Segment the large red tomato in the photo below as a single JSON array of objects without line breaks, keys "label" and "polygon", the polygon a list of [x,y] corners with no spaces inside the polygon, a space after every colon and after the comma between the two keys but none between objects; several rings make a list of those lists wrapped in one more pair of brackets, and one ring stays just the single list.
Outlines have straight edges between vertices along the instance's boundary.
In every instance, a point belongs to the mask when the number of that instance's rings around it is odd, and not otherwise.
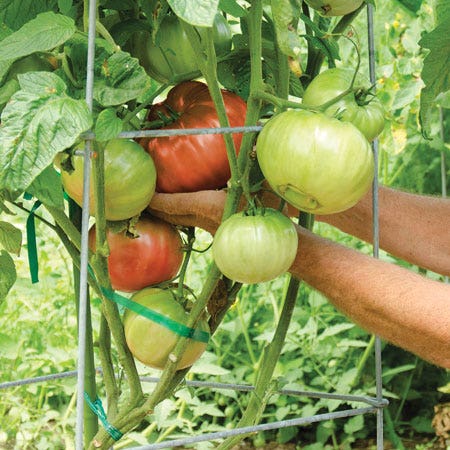
[{"label": "large red tomato", "polygon": [[[131,292],[172,279],[177,273],[183,260],[182,241],[179,233],[172,225],[157,218],[141,217],[136,226],[137,238],[127,234],[126,230],[115,234],[112,230],[107,230],[107,241],[109,246],[108,267],[112,287],[118,291]],[[95,252],[95,224],[91,229],[89,235],[90,246]]]},{"label": "large red tomato", "polygon": [[[224,138],[221,134],[200,134],[142,139],[140,142],[150,153],[157,169],[157,191],[169,193],[180,192],[190,192],[208,189],[216,189],[225,186],[230,176],[230,171]],[[179,84],[170,90],[165,101],[152,106],[149,112],[148,119],[155,120],[162,116],[173,118],[174,114],[178,115],[173,122],[162,129],[216,128],[220,126],[216,110],[206,84],[196,81],[187,81]],[[246,111],[246,102],[237,95],[226,90],[222,90],[223,97],[229,122],[231,127],[244,126]],[[234,133],[233,138],[237,153],[239,150],[243,134]]]}]

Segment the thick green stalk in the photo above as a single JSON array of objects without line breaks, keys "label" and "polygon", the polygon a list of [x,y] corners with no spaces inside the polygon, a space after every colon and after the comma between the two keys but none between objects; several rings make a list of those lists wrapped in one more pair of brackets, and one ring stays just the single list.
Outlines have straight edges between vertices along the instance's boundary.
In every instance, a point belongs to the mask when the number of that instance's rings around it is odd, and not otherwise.
[{"label": "thick green stalk", "polygon": [[[300,281],[291,276],[286,293],[283,307],[277,327],[272,341],[264,350],[260,366],[257,373],[257,378],[255,384],[255,388],[250,395],[249,403],[242,417],[237,426],[242,427],[250,426],[256,424],[260,421],[262,415],[268,399],[268,394],[272,380],[273,373],[282,350],[295,305]],[[231,448],[244,438],[244,435],[227,438],[217,449],[224,450]],[[305,213],[300,215],[300,225],[312,230],[313,224],[313,216]]]},{"label": "thick green stalk", "polygon": [[[97,145],[96,151],[97,157],[92,159],[95,206],[96,230],[96,253],[93,257],[91,262],[99,284],[104,288],[111,289],[109,277],[107,258],[109,253],[106,235],[105,200],[104,183],[104,146]],[[102,296],[102,309],[113,337],[116,344],[120,363],[124,369],[130,389],[130,404],[137,404],[142,400],[143,396],[142,387],[139,378],[134,359],[126,343],[125,336],[117,305],[110,300]],[[108,386],[109,394],[113,399],[113,393],[118,391],[114,385]]]},{"label": "thick green stalk", "polygon": [[[88,290],[87,295],[86,324],[86,341],[84,385],[85,385],[85,391],[92,399],[96,399],[96,376],[93,344],[92,327],[91,313],[89,292]],[[98,431],[98,419],[94,412],[89,408],[84,408],[84,442],[86,447]],[[77,229],[81,229],[81,208],[71,200],[69,202],[69,217]],[[73,267],[74,286],[77,314],[78,319],[80,291],[80,270],[74,262]]]},{"label": "thick green stalk", "polygon": [[[118,429],[123,433],[129,432],[134,428],[151,412],[158,403],[169,396],[184,377],[188,369],[177,371],[176,366],[179,359],[186,348],[189,340],[180,336],[155,388],[151,394],[141,406],[119,412],[116,418],[112,421],[112,425]],[[207,302],[213,292],[218,279],[221,275],[215,265],[212,265],[207,279],[200,294],[191,311],[187,323],[187,327],[195,327],[196,323],[204,313]],[[90,449],[108,449],[113,443],[111,438],[104,429],[101,429],[95,438],[95,441],[91,444]]]},{"label": "thick green stalk", "polygon": [[107,401],[107,417],[111,420],[117,415],[118,409],[118,403],[120,392],[115,375],[113,362],[111,356],[111,333],[105,316],[102,313],[99,334],[99,356],[103,373],[103,378],[105,386]]}]

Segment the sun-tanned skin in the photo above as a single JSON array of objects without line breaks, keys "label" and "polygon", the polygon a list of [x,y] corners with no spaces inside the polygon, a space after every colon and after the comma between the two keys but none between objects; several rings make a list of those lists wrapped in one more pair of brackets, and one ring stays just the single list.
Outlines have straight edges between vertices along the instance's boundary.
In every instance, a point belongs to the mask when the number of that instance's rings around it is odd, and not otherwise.
[{"label": "sun-tanned skin", "polygon": [[[324,294],[337,308],[362,327],[434,364],[450,369],[450,285],[435,281],[396,265],[375,259],[316,235],[298,226],[299,245],[296,259],[289,270],[292,274]],[[380,186],[379,193],[379,224],[380,248],[411,263],[443,275],[450,275],[450,200],[410,194]],[[193,193],[171,194],[156,194],[149,207],[152,213],[174,224],[195,226],[200,227],[214,234],[221,220],[226,195],[225,191],[204,191]],[[337,214],[315,217],[367,242],[372,240],[372,196],[369,192],[358,204],[346,211]],[[268,203],[273,200],[266,196]]]}]

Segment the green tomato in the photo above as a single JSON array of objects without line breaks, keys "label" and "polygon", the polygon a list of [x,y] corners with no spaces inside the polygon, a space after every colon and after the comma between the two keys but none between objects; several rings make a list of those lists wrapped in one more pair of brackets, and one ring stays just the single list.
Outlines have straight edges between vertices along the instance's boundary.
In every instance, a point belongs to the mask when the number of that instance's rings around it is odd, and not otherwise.
[{"label": "green tomato", "polygon": [[[175,346],[178,336],[175,332],[131,310],[127,309],[124,315],[124,330],[127,344],[133,356],[147,366],[162,370]],[[180,303],[176,301],[171,291],[154,288],[146,288],[132,295],[131,300],[179,323],[186,325],[188,315]],[[178,370],[191,366],[205,351],[207,344],[196,340],[188,339],[187,347],[176,366]],[[205,332],[210,332],[207,320],[200,320],[195,328]]]},{"label": "green tomato", "polygon": [[248,215],[244,212],[235,213],[222,223],[215,234],[212,246],[212,253],[215,263],[223,274],[233,280],[248,284],[268,281],[281,275],[287,271],[295,259],[298,243],[298,239],[295,227],[291,220],[278,211],[270,208],[262,208],[256,210],[253,215]]},{"label": "green tomato", "polygon": [[324,114],[295,110],[289,110],[278,115],[268,121],[257,139],[256,148],[257,157],[262,171],[272,189],[292,205],[303,211],[319,214],[330,214],[345,210],[357,203],[370,187],[373,179],[374,165],[372,150],[366,138],[353,124],[328,117]]},{"label": "green tomato", "polygon": [[[141,33],[136,39],[135,48],[132,50],[139,59],[141,64],[152,78],[162,83],[174,81],[174,77],[177,77],[177,82],[194,78],[191,73],[199,70],[196,61],[196,56],[197,50],[193,49],[177,15],[172,14],[166,16],[161,23],[156,38],[156,44],[152,39],[148,33]],[[217,55],[222,55],[230,51],[231,47],[231,30],[228,23],[223,15],[219,13],[216,14],[213,26],[213,35],[214,43]],[[197,27],[200,34],[203,35],[207,32],[205,28]]]},{"label": "green tomato", "polygon": [[47,59],[43,58],[36,54],[31,54],[15,61],[11,66],[8,72],[7,80],[16,79],[17,81],[17,75],[29,72],[40,71],[50,71],[55,70],[51,63]]},{"label": "green tomato", "polygon": [[[104,149],[105,161],[105,186],[105,214],[107,220],[114,221],[127,219],[140,213],[147,207],[155,191],[156,181],[156,170],[151,156],[135,141],[126,139],[113,139],[108,142]],[[74,170],[70,172],[65,170],[61,170],[62,183],[67,194],[78,204],[82,207],[83,195],[83,170],[84,158],[80,155],[74,155],[71,162]],[[90,185],[90,212],[93,216],[95,210],[95,202],[93,181]],[[59,164],[64,167],[64,156]],[[91,172],[91,180],[93,179]]]},{"label": "green tomato", "polygon": [[314,9],[318,10],[322,15],[327,16],[342,16],[350,13],[354,11],[362,5],[363,0],[304,0],[308,5]]},{"label": "green tomato", "polygon": [[[384,114],[384,109],[379,99],[366,92],[370,87],[370,82],[362,76],[357,76],[354,84],[356,91],[350,93],[326,109],[325,113],[330,116],[336,116],[341,120],[351,122],[371,141],[383,131],[385,123]],[[353,69],[337,68],[333,68],[324,71],[314,78],[307,88],[304,93],[303,100],[304,105],[313,107],[318,106],[327,102],[338,96],[349,88],[353,79],[354,73]]]}]

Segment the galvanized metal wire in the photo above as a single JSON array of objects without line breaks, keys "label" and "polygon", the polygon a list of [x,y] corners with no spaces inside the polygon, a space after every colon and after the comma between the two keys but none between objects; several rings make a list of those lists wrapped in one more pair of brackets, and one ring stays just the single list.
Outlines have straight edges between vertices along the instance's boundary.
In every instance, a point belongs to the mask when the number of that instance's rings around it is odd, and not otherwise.
[{"label": "galvanized metal wire", "polygon": [[[90,211],[89,205],[91,152],[91,140],[87,139],[85,142],[84,161],[83,188],[83,200],[81,232],[80,266],[79,295],[78,324],[78,350],[77,371],[78,375],[77,382],[76,421],[75,440],[75,444],[76,450],[83,450],[84,428],[84,403],[86,344],[87,303],[88,287],[88,239]],[[96,0],[89,0],[88,43],[86,93],[85,99],[88,107],[92,112],[93,106],[93,93],[94,71],[96,16]]]}]

